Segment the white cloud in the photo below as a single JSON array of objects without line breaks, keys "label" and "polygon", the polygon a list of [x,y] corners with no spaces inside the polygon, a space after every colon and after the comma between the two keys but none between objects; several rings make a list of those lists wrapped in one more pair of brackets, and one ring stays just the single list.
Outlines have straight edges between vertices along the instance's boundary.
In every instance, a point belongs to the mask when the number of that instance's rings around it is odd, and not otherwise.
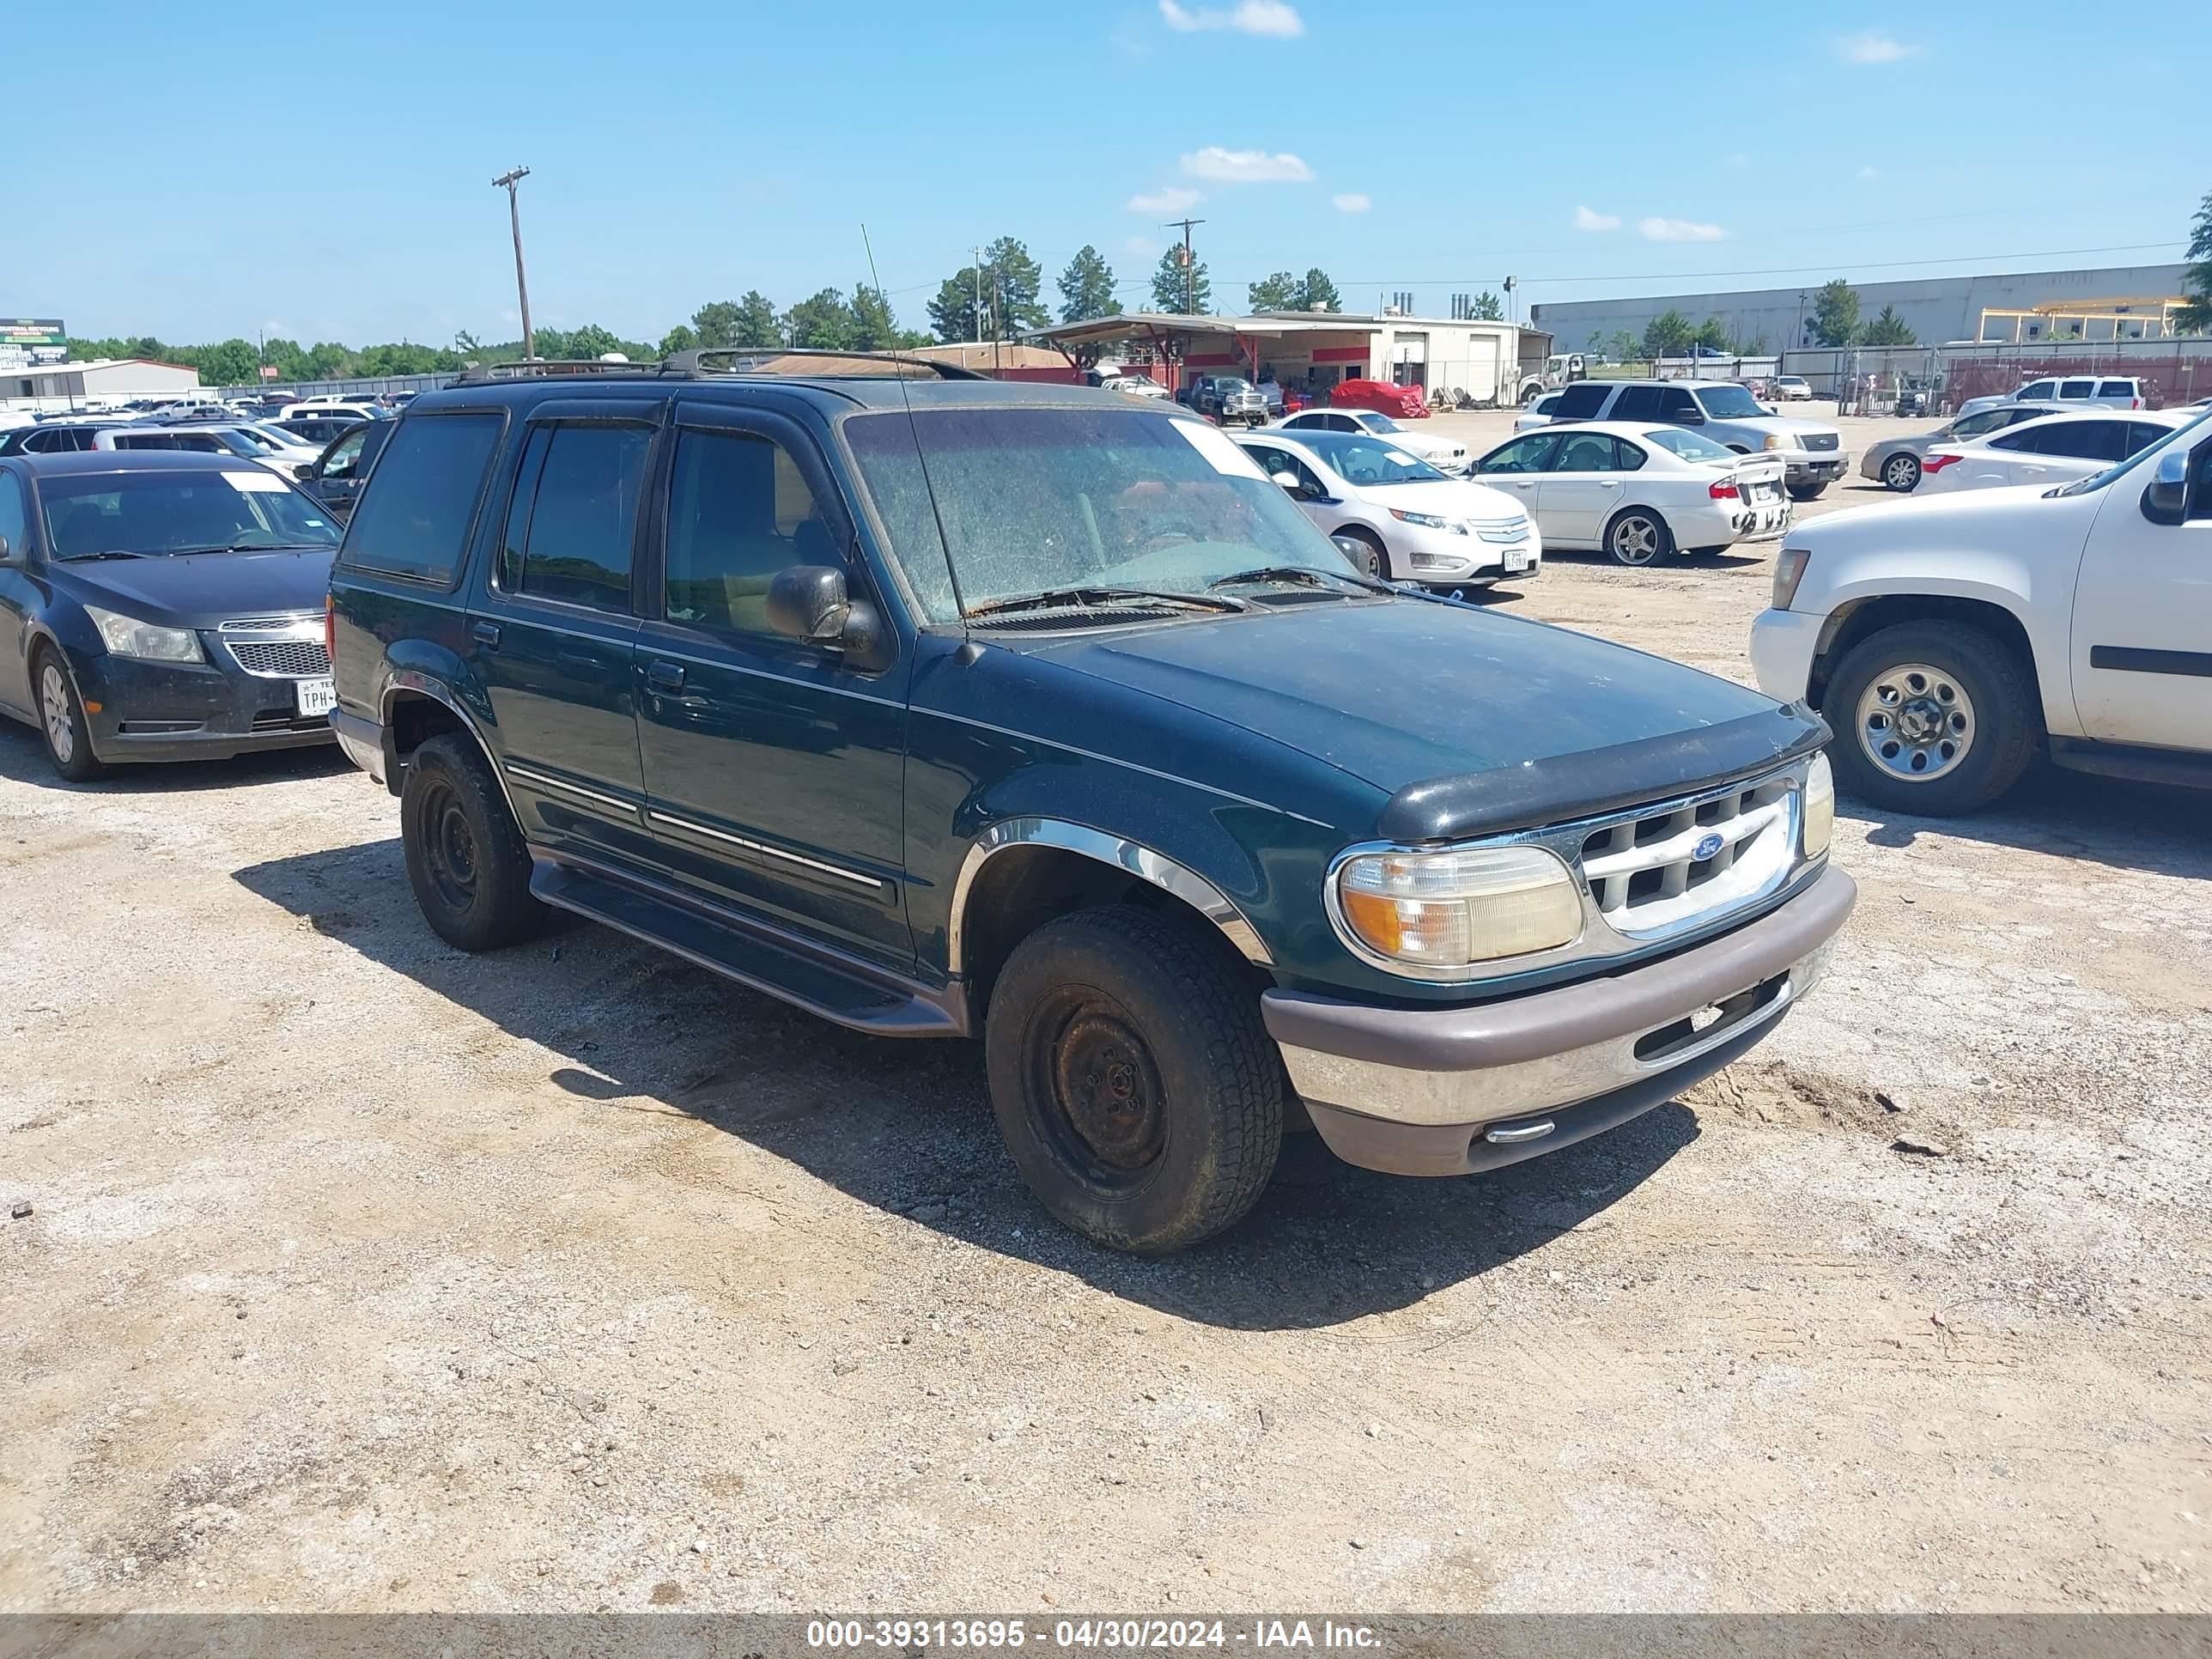
[{"label": "white cloud", "polygon": [[1638,231],[1646,240],[1671,242],[1700,242],[1723,240],[1727,233],[1718,225],[1654,216],[1644,217],[1638,222]]},{"label": "white cloud", "polygon": [[1881,176],[1879,169],[1872,165],[1864,165],[1858,169],[1856,175],[1857,179],[1863,180],[1871,180],[1878,179]]},{"label": "white cloud", "polygon": [[1370,196],[1361,192],[1346,192],[1333,196],[1331,199],[1333,206],[1340,212],[1356,214],[1367,212],[1371,205]]},{"label": "white cloud", "polygon": [[1258,150],[1232,151],[1216,145],[1180,157],[1182,170],[1188,175],[1221,183],[1310,182],[1315,176],[1310,167],[1297,156],[1286,153],[1270,154]]},{"label": "white cloud", "polygon": [[1122,245],[1125,253],[1141,258],[1150,258],[1158,252],[1161,245],[1152,238],[1139,234],[1129,236]]},{"label": "white cloud", "polygon": [[1201,192],[1187,187],[1166,185],[1156,191],[1133,196],[1127,204],[1129,211],[1152,214],[1178,214],[1201,200]]},{"label": "white cloud", "polygon": [[1900,42],[1893,38],[1869,30],[1854,35],[1840,37],[1834,42],[1838,55],[1846,63],[1860,65],[1875,65],[1893,63],[1918,54],[1921,50],[1918,46]]},{"label": "white cloud", "polygon": [[1577,205],[1573,218],[1573,226],[1577,230],[1587,232],[1604,232],[1618,229],[1623,222],[1619,216],[1597,213],[1585,205]]},{"label": "white cloud", "polygon": [[1301,36],[1305,27],[1297,9],[1284,0],[1244,0],[1227,9],[1203,7],[1189,9],[1172,0],[1159,0],[1160,15],[1170,28],[1182,33],[1231,30],[1251,35],[1287,39]]}]

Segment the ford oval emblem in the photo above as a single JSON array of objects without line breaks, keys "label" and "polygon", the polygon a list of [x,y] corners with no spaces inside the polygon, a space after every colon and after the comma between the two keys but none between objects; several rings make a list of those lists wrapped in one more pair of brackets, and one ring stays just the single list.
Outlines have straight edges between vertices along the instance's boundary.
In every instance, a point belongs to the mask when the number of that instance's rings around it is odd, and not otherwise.
[{"label": "ford oval emblem", "polygon": [[1693,859],[1698,861],[1708,860],[1717,855],[1725,843],[1723,836],[1717,833],[1710,833],[1699,841],[1693,850]]}]

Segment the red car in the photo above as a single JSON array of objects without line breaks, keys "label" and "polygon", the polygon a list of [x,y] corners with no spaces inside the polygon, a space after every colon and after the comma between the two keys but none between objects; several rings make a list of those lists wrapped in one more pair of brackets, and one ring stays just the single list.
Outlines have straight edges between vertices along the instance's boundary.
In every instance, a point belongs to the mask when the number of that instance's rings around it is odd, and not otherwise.
[{"label": "red car", "polygon": [[1328,400],[1332,407],[1365,409],[1403,418],[1425,418],[1431,414],[1422,387],[1361,379],[1340,381],[1333,390]]}]

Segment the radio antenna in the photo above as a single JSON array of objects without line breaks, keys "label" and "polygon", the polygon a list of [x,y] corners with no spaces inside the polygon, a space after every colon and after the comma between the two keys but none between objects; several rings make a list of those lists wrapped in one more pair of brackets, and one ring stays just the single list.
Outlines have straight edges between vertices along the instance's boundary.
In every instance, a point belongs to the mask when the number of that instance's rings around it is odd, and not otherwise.
[{"label": "radio antenna", "polygon": [[[964,623],[967,614],[950,539],[936,497],[911,400],[908,378],[902,370],[896,375],[921,477],[939,534],[949,580],[958,614]],[[870,270],[871,283],[879,299],[884,296],[864,222],[860,226]],[[891,354],[896,362],[912,362],[894,347]]]}]

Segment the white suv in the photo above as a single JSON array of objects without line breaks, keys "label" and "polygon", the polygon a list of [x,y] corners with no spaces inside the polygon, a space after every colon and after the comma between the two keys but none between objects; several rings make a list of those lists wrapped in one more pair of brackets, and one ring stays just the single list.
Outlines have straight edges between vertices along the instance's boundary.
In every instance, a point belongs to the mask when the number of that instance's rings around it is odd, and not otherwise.
[{"label": "white suv", "polygon": [[1885,808],[1936,816],[1972,811],[1998,797],[2018,779],[2040,744],[2057,764],[2086,772],[2212,787],[2212,410],[2106,471],[2056,488],[2009,487],[1900,501],[1798,526],[1778,557],[1772,606],[1754,622],[1750,651],[1758,683],[1770,696],[1817,706],[1838,734],[1829,750],[1839,787]]},{"label": "white suv", "polygon": [[2051,402],[2077,406],[2136,410],[2147,408],[2147,398],[2141,380],[2135,378],[2087,374],[2067,377],[2048,377],[2024,384],[2011,393],[1972,398],[1960,405],[1959,414],[1965,415],[2009,403]]}]

